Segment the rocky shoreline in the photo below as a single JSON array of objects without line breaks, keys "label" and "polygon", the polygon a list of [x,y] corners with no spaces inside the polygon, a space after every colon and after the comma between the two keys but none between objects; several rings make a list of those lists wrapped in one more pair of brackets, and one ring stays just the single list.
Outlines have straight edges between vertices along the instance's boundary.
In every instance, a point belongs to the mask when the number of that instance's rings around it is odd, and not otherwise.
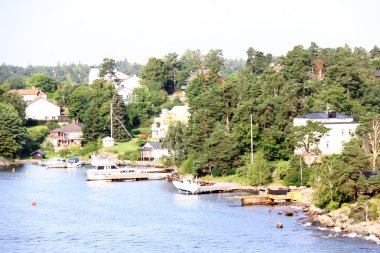
[{"label": "rocky shoreline", "polygon": [[349,217],[351,211],[349,207],[343,207],[333,211],[329,213],[326,211],[312,205],[308,208],[305,208],[304,210],[308,216],[312,226],[325,228],[339,236],[360,237],[366,239],[372,240],[379,244],[380,244],[380,220],[359,222],[354,221],[353,219]]}]

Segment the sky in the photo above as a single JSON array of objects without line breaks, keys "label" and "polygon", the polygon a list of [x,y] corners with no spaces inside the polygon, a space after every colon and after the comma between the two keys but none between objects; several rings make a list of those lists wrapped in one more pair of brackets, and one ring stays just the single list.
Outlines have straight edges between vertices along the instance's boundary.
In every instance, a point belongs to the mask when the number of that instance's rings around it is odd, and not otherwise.
[{"label": "sky", "polygon": [[180,55],[188,49],[200,49],[204,55],[211,49],[222,49],[225,58],[246,58],[246,52],[249,47],[277,56],[285,54],[296,45],[309,46],[311,42],[315,42],[321,47],[338,47],[347,44],[351,47],[362,47],[369,51],[375,45],[380,46],[380,34],[379,30],[380,18],[380,0],[261,0],[105,0],[0,0],[0,63],[22,66],[33,65],[55,65],[59,63],[83,63],[92,65],[101,63],[103,58],[112,58],[116,60],[127,58],[129,62],[146,63],[149,57],[161,58],[168,53],[175,52]]}]

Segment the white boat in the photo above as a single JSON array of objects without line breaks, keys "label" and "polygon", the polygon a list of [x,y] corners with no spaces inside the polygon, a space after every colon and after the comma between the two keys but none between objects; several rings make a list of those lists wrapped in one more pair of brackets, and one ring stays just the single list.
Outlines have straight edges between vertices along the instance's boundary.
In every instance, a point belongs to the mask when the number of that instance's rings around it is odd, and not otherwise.
[{"label": "white boat", "polygon": [[179,191],[187,193],[195,194],[200,193],[200,184],[196,181],[191,180],[187,179],[179,179],[181,180],[172,181],[173,184]]},{"label": "white boat", "polygon": [[118,167],[115,163],[107,159],[103,159],[93,158],[91,161],[92,169],[88,169],[86,173],[88,181],[99,180],[122,180],[135,179],[144,178],[147,177],[141,174],[147,173],[145,170],[133,168],[122,168]]},{"label": "white boat", "polygon": [[66,163],[64,158],[52,158],[47,160],[43,163],[46,167],[51,168],[64,168],[66,167]]},{"label": "white boat", "polygon": [[81,161],[76,157],[71,157],[73,158],[69,158],[66,164],[66,167],[69,168],[75,168],[80,166],[84,163]]}]

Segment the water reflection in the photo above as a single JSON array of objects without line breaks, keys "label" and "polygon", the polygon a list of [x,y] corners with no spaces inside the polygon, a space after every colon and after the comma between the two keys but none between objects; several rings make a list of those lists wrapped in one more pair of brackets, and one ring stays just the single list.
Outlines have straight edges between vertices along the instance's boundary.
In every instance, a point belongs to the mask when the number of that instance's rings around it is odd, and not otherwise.
[{"label": "water reflection", "polygon": [[198,207],[199,205],[199,199],[198,195],[184,194],[178,193],[176,193],[172,196],[174,196],[174,203],[175,205],[183,208],[194,209]]}]

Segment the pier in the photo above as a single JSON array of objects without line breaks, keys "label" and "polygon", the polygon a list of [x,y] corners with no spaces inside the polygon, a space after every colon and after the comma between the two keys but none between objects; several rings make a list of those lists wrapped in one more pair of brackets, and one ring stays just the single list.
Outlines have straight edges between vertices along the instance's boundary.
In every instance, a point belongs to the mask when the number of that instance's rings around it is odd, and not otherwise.
[{"label": "pier", "polygon": [[[143,180],[162,180],[167,178],[173,173],[148,172],[150,173],[130,173],[120,174],[111,175],[113,174],[108,175],[104,175],[104,178],[101,180],[112,181],[117,181],[136,180],[136,181]],[[93,181],[95,180],[91,180],[87,179],[87,181]]]}]

